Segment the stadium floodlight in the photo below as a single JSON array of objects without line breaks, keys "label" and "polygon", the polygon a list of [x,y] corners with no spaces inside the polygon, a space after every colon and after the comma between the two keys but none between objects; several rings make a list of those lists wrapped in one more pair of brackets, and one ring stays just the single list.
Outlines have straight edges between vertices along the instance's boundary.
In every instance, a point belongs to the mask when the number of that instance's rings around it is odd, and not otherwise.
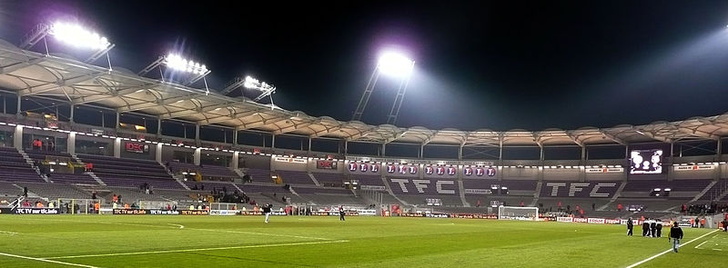
[{"label": "stadium floodlight", "polygon": [[406,56],[402,54],[394,52],[384,52],[380,57],[378,63],[378,67],[383,74],[390,75],[398,77],[404,77],[410,74],[414,66],[414,62]]},{"label": "stadium floodlight", "polygon": [[162,81],[165,81],[165,77],[161,67],[164,66],[175,72],[184,73],[189,75],[186,80],[182,81],[182,84],[186,85],[190,85],[202,79],[204,82],[206,94],[209,94],[209,88],[205,76],[211,73],[205,64],[183,57],[177,53],[170,52],[166,55],[160,57],[139,72],[138,75],[142,76],[148,73],[155,68],[159,68]]},{"label": "stadium floodlight", "polygon": [[38,25],[28,34],[24,37],[19,47],[23,49],[29,49],[43,39],[46,55],[50,55],[46,37],[49,35],[54,37],[61,42],[74,47],[89,49],[95,52],[84,62],[90,63],[95,61],[102,56],[106,54],[109,69],[112,69],[108,52],[116,45],[109,42],[107,38],[79,24],[60,21],[50,24],[42,23]]},{"label": "stadium floodlight", "polygon": [[195,75],[205,75],[211,72],[207,69],[206,65],[186,59],[177,54],[171,53],[164,57],[164,64],[171,69],[179,71],[191,73]]},{"label": "stadium floodlight", "polygon": [[377,64],[357,107],[353,115],[352,120],[360,120],[366,106],[381,73],[400,79],[400,84],[394,102],[387,119],[387,124],[395,124],[399,112],[401,107],[406,90],[408,84],[413,71],[415,62],[404,54],[392,51],[386,51],[381,54],[378,60]]},{"label": "stadium floodlight", "polygon": [[55,22],[50,28],[48,33],[57,39],[63,42],[73,46],[88,48],[96,50],[102,50],[107,48],[111,45],[106,37],[101,36],[97,33],[86,29],[81,25],[62,22]]},{"label": "stadium floodlight", "polygon": [[273,103],[272,94],[275,94],[276,88],[274,85],[259,81],[259,80],[254,78],[250,76],[246,76],[244,80],[241,80],[242,86],[246,88],[251,89],[260,90],[261,94],[253,99],[253,100],[257,102],[266,97],[269,97],[271,102],[271,108],[274,108]]}]

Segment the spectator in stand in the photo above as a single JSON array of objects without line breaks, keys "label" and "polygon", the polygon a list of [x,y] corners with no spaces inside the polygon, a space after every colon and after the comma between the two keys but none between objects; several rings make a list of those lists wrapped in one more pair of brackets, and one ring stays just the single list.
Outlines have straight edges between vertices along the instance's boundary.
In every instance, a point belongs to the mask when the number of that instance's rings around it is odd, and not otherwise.
[{"label": "spectator in stand", "polygon": [[97,193],[98,192],[94,191],[93,190],[91,198],[93,199],[97,199]]},{"label": "spectator in stand", "polygon": [[620,211],[624,210],[623,209],[623,206],[620,202],[617,206],[617,210]]},{"label": "spectator in stand", "polygon": [[85,163],[85,167],[84,171],[87,172],[92,172],[93,170],[93,164],[91,163]]},{"label": "spectator in stand", "polygon": [[42,141],[41,141],[38,139],[34,139],[32,143],[32,146],[33,150],[40,150],[42,146]]},{"label": "spectator in stand", "polygon": [[671,227],[668,239],[668,241],[672,240],[672,248],[675,253],[678,253],[679,243],[680,245],[680,240],[683,239],[683,232],[681,228],[679,227],[678,222],[674,222],[672,227]]}]

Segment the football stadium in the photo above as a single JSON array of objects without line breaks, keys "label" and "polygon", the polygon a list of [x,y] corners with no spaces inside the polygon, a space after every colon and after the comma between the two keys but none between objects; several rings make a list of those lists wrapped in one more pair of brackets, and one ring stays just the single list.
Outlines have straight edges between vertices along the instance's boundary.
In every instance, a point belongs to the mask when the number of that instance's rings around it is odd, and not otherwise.
[{"label": "football stadium", "polygon": [[[276,86],[249,76],[236,77],[223,88],[209,88],[206,76],[212,72],[193,56],[172,51],[152,60],[146,68],[134,71],[112,64],[109,54],[116,46],[93,29],[61,21],[39,24],[21,40],[0,40],[0,267],[571,267],[721,267],[728,263],[728,233],[724,232],[728,216],[728,143],[728,114],[601,128],[587,126],[575,129],[509,130],[402,127],[396,123],[414,61],[402,55],[383,54],[350,121],[289,110],[272,104]],[[386,124],[369,124],[361,120],[380,74],[395,74],[401,82]],[[673,224],[685,232],[676,248],[670,235]],[[72,55],[63,52],[63,41],[83,47]],[[235,95],[241,88],[257,92],[253,97]]]}]

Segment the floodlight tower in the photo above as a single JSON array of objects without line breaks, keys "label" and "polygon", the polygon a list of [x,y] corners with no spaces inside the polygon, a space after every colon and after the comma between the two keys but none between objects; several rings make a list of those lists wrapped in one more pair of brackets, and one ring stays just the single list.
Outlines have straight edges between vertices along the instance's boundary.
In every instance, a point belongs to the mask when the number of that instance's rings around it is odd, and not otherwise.
[{"label": "floodlight tower", "polygon": [[203,64],[184,58],[178,54],[174,53],[170,53],[165,56],[162,56],[139,72],[138,75],[143,76],[158,67],[163,81],[164,81],[164,73],[162,70],[162,65],[174,71],[190,74],[188,78],[181,83],[187,85],[193,84],[201,79],[204,81],[206,91],[209,95],[209,89],[205,77],[212,72]]},{"label": "floodlight tower", "polygon": [[354,113],[352,120],[360,120],[366,106],[373,90],[381,74],[399,78],[400,82],[396,97],[387,119],[387,124],[395,124],[399,111],[401,107],[406,90],[408,84],[414,67],[415,62],[404,55],[392,52],[386,52],[381,55],[368,83],[366,88]]},{"label": "floodlight tower", "polygon": [[109,70],[112,69],[110,59],[108,52],[116,45],[110,43],[107,38],[102,36],[95,32],[87,29],[81,25],[59,21],[51,24],[42,23],[37,25],[33,30],[24,37],[19,46],[22,49],[30,49],[39,42],[43,40],[46,55],[50,55],[46,37],[50,35],[54,37],[58,40],[69,45],[82,48],[90,49],[95,52],[84,61],[90,63],[105,55],[107,59]]},{"label": "floodlight tower", "polygon": [[260,93],[257,97],[253,98],[253,101],[257,102],[266,97],[269,97],[271,102],[271,108],[273,108],[273,104],[272,94],[275,94],[276,88],[274,85],[263,82],[250,76],[247,76],[244,78],[237,77],[227,85],[224,89],[220,91],[220,94],[226,95],[236,89],[241,87],[249,89],[254,89],[260,91]]}]

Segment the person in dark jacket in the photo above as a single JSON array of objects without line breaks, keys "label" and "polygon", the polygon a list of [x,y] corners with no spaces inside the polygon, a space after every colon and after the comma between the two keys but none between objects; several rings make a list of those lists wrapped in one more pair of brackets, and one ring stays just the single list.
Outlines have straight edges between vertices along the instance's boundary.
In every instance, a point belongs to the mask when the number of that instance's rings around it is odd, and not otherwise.
[{"label": "person in dark jacket", "polygon": [[343,206],[341,206],[339,207],[340,221],[345,221],[345,216],[346,214],[344,209]]},{"label": "person in dark jacket", "polygon": [[[663,223],[661,219],[657,219],[656,222],[656,237],[660,238],[662,233]],[[655,235],[652,236],[655,237]]]},{"label": "person in dark jacket", "polygon": [[679,228],[678,222],[674,222],[672,227],[671,227],[668,239],[668,241],[672,240],[672,247],[674,252],[677,253],[679,248],[680,240],[683,239],[683,232],[681,228],[680,226]]},{"label": "person in dark jacket", "polygon": [[270,204],[265,204],[262,208],[263,213],[265,216],[265,223],[268,223],[269,221],[269,217],[271,213],[272,205]]},{"label": "person in dark jacket", "polygon": [[652,237],[656,237],[657,224],[657,221],[653,219],[651,219],[650,222],[650,236]]},{"label": "person in dark jacket", "polygon": [[642,236],[645,237],[648,235],[650,226],[649,225],[648,218],[645,218],[645,219],[642,224]]},{"label": "person in dark jacket", "polygon": [[632,236],[633,234],[633,221],[631,217],[630,217],[627,222],[627,234],[628,236]]}]

